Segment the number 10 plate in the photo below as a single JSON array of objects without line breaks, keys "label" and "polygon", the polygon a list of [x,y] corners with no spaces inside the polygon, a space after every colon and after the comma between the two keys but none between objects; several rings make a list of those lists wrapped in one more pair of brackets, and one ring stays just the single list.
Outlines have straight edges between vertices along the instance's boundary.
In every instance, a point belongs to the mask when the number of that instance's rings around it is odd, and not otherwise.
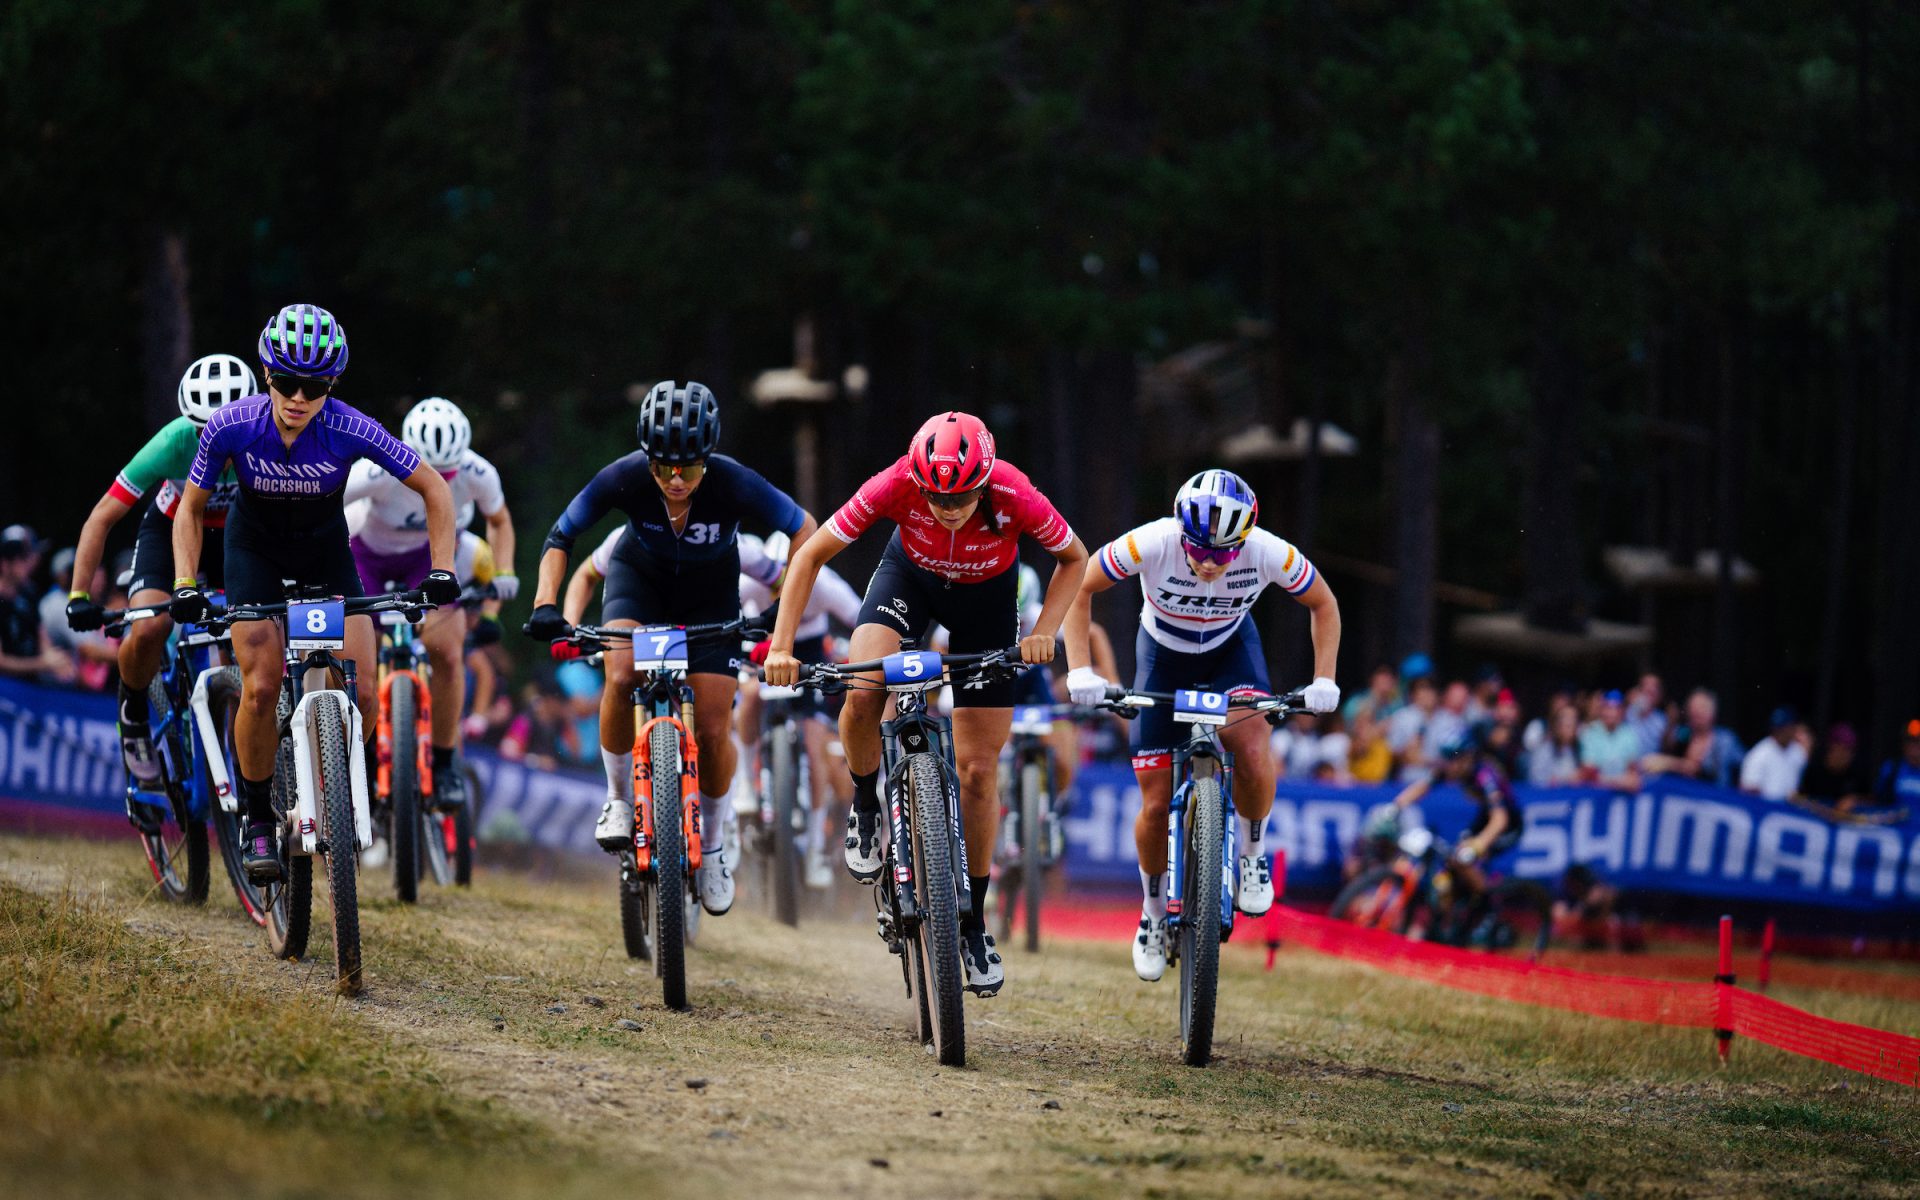
[{"label": "number 10 plate", "polygon": [[1221,725],[1225,723],[1228,709],[1226,694],[1187,689],[1175,692],[1174,721],[1194,724]]}]

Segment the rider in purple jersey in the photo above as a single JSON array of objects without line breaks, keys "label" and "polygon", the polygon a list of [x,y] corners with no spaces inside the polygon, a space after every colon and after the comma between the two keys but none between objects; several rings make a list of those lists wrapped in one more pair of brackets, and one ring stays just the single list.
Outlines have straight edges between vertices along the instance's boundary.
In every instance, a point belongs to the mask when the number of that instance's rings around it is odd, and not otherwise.
[{"label": "rider in purple jersey", "polygon": [[[433,569],[420,584],[428,600],[439,605],[456,601],[460,587],[452,573],[455,539],[453,503],[445,481],[379,424],[330,395],[348,360],[345,333],[329,312],[301,303],[281,310],[262,332],[258,349],[270,391],[228,404],[215,413],[203,433],[174,519],[174,621],[203,620],[209,604],[195,578],[203,542],[202,513],[222,472],[231,464],[239,489],[225,528],[225,586],[228,605],[275,603],[287,597],[287,584],[355,597],[363,592],[350,547],[342,497],[352,463],[369,458],[416,490],[426,506]],[[249,816],[243,854],[246,872],[255,883],[273,883],[283,872],[270,789],[279,737],[275,711],[283,668],[281,628],[271,620],[237,622],[230,633],[243,687],[234,733],[240,792]],[[365,751],[371,766],[375,714],[375,639],[371,617],[359,614],[346,620],[345,657],[359,663],[357,699],[369,740]]]}]

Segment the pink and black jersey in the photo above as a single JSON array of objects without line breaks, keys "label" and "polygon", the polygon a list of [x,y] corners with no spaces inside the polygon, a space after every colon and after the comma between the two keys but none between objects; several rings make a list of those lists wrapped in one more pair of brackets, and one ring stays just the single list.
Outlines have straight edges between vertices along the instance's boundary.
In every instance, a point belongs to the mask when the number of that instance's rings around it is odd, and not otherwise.
[{"label": "pink and black jersey", "polygon": [[824,528],[844,542],[852,543],[882,517],[896,522],[903,547],[912,563],[956,582],[977,582],[1006,572],[1017,560],[1017,540],[1022,533],[1031,536],[1051,553],[1070,546],[1075,535],[1065,519],[1023,472],[1002,458],[995,463],[983,501],[975,517],[959,530],[947,530],[933,516],[910,473],[908,456],[903,457],[868,480],[830,519]]}]

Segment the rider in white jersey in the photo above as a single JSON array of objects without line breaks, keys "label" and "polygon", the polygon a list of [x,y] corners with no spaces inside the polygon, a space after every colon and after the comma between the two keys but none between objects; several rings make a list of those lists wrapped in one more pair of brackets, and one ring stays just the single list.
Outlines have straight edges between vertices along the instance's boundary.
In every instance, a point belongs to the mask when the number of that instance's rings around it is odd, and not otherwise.
[{"label": "rider in white jersey", "polygon": [[[443,398],[431,397],[415,405],[402,423],[402,439],[447,481],[456,511],[457,528],[464,530],[477,512],[485,517],[489,547],[496,567],[491,582],[498,600],[510,600],[517,593],[517,577],[513,574],[514,530],[497,469],[470,448],[471,425],[458,407]],[[353,467],[344,491],[353,557],[367,592],[385,591],[389,584],[412,588],[428,569],[425,505],[412,490],[369,460],[362,460]],[[456,810],[465,798],[464,780],[453,764],[460,742],[466,683],[463,651],[467,630],[465,614],[455,605],[429,613],[420,632],[431,666],[433,800],[437,808]],[[471,553],[460,556],[468,566],[473,560]]]},{"label": "rider in white jersey", "polygon": [[[1341,629],[1337,600],[1324,580],[1297,547],[1257,527],[1257,502],[1246,482],[1229,472],[1210,469],[1190,479],[1176,496],[1175,515],[1132,529],[1097,552],[1065,624],[1069,691],[1077,703],[1097,703],[1110,685],[1090,667],[1089,630],[1091,595],[1130,578],[1140,578],[1144,600],[1136,646],[1135,689],[1162,693],[1194,688],[1217,692],[1271,694],[1267,666],[1255,624],[1247,618],[1257,597],[1273,584],[1311,610],[1316,677],[1301,699],[1313,713],[1333,711],[1340,695],[1333,676]],[[1135,831],[1145,902],[1134,949],[1135,970],[1143,979],[1156,980],[1165,970],[1165,881],[1172,752],[1182,739],[1167,705],[1144,709],[1135,729],[1133,764],[1143,797]],[[1221,727],[1220,740],[1235,762],[1234,800],[1241,853],[1236,888],[1236,905],[1251,916],[1266,912],[1274,900],[1270,864],[1261,840],[1275,794],[1276,769],[1264,721],[1243,719]]]}]

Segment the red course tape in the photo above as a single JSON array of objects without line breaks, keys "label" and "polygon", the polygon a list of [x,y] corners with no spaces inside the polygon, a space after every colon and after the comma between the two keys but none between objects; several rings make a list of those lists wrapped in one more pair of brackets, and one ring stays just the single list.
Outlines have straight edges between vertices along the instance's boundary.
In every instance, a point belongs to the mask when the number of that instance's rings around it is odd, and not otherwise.
[{"label": "red course tape", "polygon": [[1413,941],[1394,933],[1364,928],[1277,905],[1269,913],[1268,941],[1287,940],[1311,950],[1367,964],[1404,976],[1492,997],[1623,1020],[1682,1027],[1725,1030],[1793,1053],[1901,1084],[1920,1088],[1920,1038],[1823,1018],[1730,984],[1643,979],[1556,968],[1480,952]]}]

